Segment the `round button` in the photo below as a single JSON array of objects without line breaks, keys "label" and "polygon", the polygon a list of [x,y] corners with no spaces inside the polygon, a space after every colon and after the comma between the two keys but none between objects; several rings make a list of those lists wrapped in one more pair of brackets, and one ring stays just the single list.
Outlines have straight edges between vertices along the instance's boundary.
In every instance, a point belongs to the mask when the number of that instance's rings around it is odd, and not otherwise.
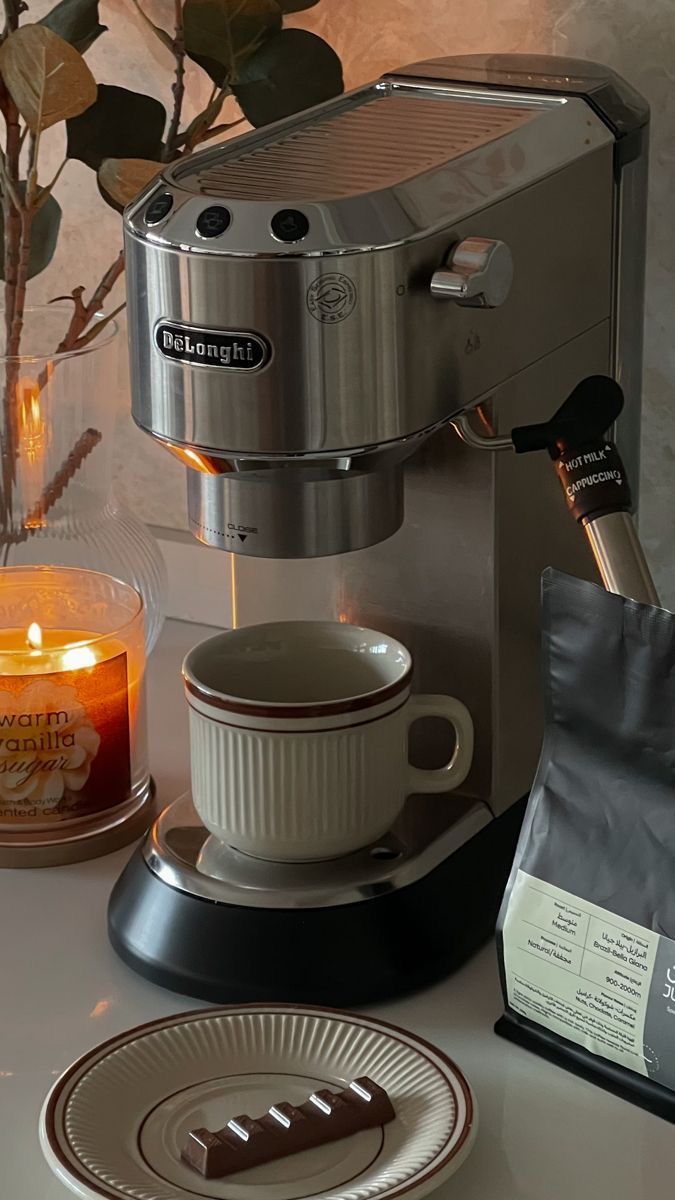
[{"label": "round button", "polygon": [[198,217],[196,224],[196,229],[199,235],[204,238],[213,238],[221,235],[229,228],[231,217],[229,210],[223,206],[213,205],[203,210]]},{"label": "round button", "polygon": [[309,230],[309,222],[304,213],[290,209],[284,209],[276,213],[271,221],[271,229],[274,237],[280,241],[288,243],[298,242],[306,236]]},{"label": "round button", "polygon": [[148,225],[154,225],[160,222],[166,217],[173,207],[173,197],[167,193],[163,193],[152,199],[147,208],[145,214],[145,223]]}]

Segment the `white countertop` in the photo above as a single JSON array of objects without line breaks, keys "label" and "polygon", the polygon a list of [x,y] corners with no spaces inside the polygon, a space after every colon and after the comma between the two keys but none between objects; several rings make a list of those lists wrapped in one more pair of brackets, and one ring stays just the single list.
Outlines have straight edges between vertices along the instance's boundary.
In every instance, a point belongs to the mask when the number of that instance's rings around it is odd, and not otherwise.
[{"label": "white countertop", "polygon": [[[477,1094],[480,1119],[479,1137],[472,1154],[455,1178],[433,1194],[445,1200],[667,1200],[675,1185],[675,1130],[669,1124],[497,1038],[491,1030],[502,1009],[494,948],[490,945],[454,977],[415,997],[378,1006],[374,1012],[436,1043],[460,1063]],[[68,867],[28,871],[0,871],[0,1197],[4,1200],[66,1200],[70,1193],[52,1176],[42,1158],[37,1139],[38,1114],[46,1092],[62,1070],[87,1049],[126,1028],[165,1015],[204,1004],[165,991],[137,977],[117,959],[107,942],[105,919],[108,894],[130,853],[128,848],[104,858]],[[151,662],[149,695],[151,762],[161,804],[184,792],[188,777],[187,721],[178,669],[184,652],[204,635],[199,626],[169,622]]]}]

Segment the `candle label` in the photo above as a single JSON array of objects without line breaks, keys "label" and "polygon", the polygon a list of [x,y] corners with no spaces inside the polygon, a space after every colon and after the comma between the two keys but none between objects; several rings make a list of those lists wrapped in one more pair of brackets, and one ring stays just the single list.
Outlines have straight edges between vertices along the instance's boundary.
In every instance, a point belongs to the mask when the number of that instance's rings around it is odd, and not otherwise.
[{"label": "candle label", "polygon": [[90,668],[37,675],[4,677],[0,683],[0,823],[38,825],[80,819],[111,808],[130,798],[131,781],[127,662],[126,651]]}]

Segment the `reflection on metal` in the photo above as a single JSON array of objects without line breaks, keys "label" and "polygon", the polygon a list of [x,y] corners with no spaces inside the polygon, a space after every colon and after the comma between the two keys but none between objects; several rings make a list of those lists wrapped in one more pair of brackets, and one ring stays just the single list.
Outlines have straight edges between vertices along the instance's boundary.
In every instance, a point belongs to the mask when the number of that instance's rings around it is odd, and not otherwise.
[{"label": "reflection on metal", "polygon": [[216,476],[191,471],[188,476],[188,515],[191,532],[207,545],[257,557],[303,558],[333,555],[366,547],[390,537],[404,521],[402,465],[368,471],[334,469],[317,465],[277,466],[266,464],[269,469],[244,471]]},{"label": "reflection on metal", "polygon": [[97,1019],[107,1014],[113,1003],[112,998],[104,998],[97,1002],[89,1013],[89,1017],[92,1019]]},{"label": "reflection on metal", "polygon": [[351,102],[329,110],[325,116],[279,138],[269,137],[248,149],[235,143],[214,164],[197,171],[185,167],[176,175],[182,185],[195,182],[205,195],[258,201],[283,196],[286,200],[331,199],[385,188],[439,166],[510,133],[534,116],[530,105],[509,103],[488,108],[479,99],[459,101],[442,93],[421,95],[393,86],[380,85],[352,94]]},{"label": "reflection on metal", "polygon": [[512,440],[510,436],[499,436],[495,434],[488,436],[478,433],[472,425],[470,413],[463,413],[450,422],[455,431],[464,443],[474,449],[492,451],[510,450],[514,449]]},{"label": "reflection on metal", "polygon": [[[419,690],[456,693],[468,704],[476,724],[476,754],[465,792],[500,814],[528,790],[539,749],[539,579],[545,565],[596,577],[591,551],[561,504],[557,481],[545,457],[477,452],[510,447],[510,429],[543,420],[586,375],[611,373],[616,362],[640,364],[640,325],[617,300],[640,275],[644,172],[626,166],[634,203],[623,192],[615,134],[594,108],[578,95],[549,95],[545,61],[525,76],[534,92],[457,84],[437,61],[431,78],[400,75],[163,168],[163,175],[125,212],[133,409],[136,422],[156,438],[193,452],[219,474],[189,471],[191,523],[199,539],[236,551],[238,620],[314,617],[338,618],[339,614],[402,639],[414,654]],[[158,322],[253,332],[271,348],[269,361],[254,372],[237,373],[166,360],[152,341]],[[461,260],[460,299],[502,300],[500,308],[438,303],[430,288],[452,251],[467,245],[487,249],[481,283]],[[214,194],[231,215],[226,231],[206,243],[195,224]],[[292,200],[308,230],[300,240],[285,245],[272,233],[272,221]],[[174,201],[163,222],[148,225],[145,215],[159,189]],[[419,730],[420,767],[439,754],[438,733]],[[638,421],[639,395],[633,390],[629,423]],[[405,463],[405,519],[401,522],[401,466]],[[516,268],[507,294],[509,253]]]},{"label": "reflection on metal", "polygon": [[631,514],[624,512],[614,512],[598,518],[583,527],[591,546],[602,580],[607,590],[640,602],[660,606],[660,600],[640,543]]},{"label": "reflection on metal", "polygon": [[436,299],[449,300],[468,307],[487,308],[501,307],[509,293],[513,278],[513,262],[510,250],[503,242],[477,237],[471,237],[459,242],[451,251],[445,266],[435,271],[430,282],[431,293]]},{"label": "reflection on metal", "polygon": [[143,853],[150,870],[172,887],[207,900],[250,907],[273,908],[317,908],[354,903],[404,887],[424,877],[489,823],[492,816],[486,806],[453,793],[446,796],[411,796],[396,825],[386,837],[356,853],[329,862],[311,863],[275,863],[241,854],[211,836],[200,823],[188,793],[162,811],[143,847]]}]

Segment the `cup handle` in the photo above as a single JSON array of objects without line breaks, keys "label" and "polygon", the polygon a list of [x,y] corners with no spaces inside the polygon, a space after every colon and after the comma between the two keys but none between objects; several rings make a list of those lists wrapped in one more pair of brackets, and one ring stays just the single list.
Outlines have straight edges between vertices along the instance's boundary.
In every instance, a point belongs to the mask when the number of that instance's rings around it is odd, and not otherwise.
[{"label": "cup handle", "polygon": [[406,711],[408,730],[413,722],[425,716],[442,717],[453,726],[456,736],[456,744],[451,759],[442,767],[435,769],[421,769],[408,764],[408,793],[439,793],[455,789],[465,780],[472,763],[474,743],[474,728],[471,716],[465,705],[458,699],[441,694],[435,695],[411,695]]}]

